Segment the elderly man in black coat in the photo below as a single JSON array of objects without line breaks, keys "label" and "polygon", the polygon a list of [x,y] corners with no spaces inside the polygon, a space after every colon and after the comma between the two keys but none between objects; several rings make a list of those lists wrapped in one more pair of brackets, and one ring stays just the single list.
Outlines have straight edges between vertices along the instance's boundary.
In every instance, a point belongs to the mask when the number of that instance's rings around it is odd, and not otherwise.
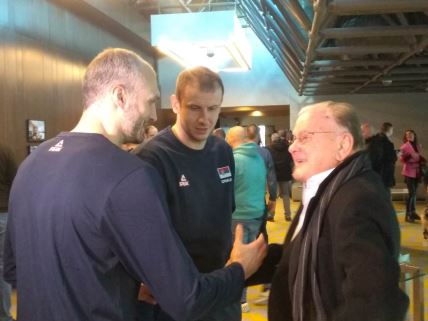
[{"label": "elderly man in black coat", "polygon": [[399,227],[389,196],[380,178],[372,169],[366,152],[362,152],[364,145],[357,116],[351,105],[329,101],[309,106],[300,111],[294,130],[295,140],[289,149],[294,161],[293,177],[304,184],[302,205],[291,226],[283,246],[271,245],[268,256],[262,267],[249,283],[268,282],[273,275],[268,312],[270,321],[351,321],[355,320],[374,321],[403,321],[408,305],[408,299],[398,286],[400,272],[398,262],[400,236]]}]

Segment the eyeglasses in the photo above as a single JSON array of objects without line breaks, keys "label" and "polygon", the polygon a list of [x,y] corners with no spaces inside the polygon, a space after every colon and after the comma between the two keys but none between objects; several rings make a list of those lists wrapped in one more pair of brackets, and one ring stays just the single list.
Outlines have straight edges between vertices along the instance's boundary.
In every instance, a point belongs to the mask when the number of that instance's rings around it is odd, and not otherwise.
[{"label": "eyeglasses", "polygon": [[311,141],[313,135],[318,134],[325,134],[332,133],[341,134],[344,132],[330,131],[304,131],[294,136],[293,137],[293,142],[297,142],[303,145]]}]

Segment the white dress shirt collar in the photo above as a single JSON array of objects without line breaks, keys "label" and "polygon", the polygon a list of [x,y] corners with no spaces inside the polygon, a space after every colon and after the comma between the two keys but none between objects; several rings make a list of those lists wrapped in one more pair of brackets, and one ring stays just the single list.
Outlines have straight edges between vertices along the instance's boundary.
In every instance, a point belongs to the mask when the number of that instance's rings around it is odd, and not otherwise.
[{"label": "white dress shirt collar", "polygon": [[303,225],[308,205],[310,201],[316,194],[321,183],[330,175],[334,168],[333,168],[326,171],[316,174],[311,177],[303,184],[302,199],[302,204],[303,208],[299,218],[299,221],[293,235],[292,240],[295,238],[300,231]]}]

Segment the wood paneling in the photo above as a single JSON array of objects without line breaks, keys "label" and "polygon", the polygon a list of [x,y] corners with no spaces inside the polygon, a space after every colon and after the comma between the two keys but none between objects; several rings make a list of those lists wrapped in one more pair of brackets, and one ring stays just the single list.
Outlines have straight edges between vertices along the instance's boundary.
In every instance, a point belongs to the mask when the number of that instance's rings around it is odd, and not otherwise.
[{"label": "wood paneling", "polygon": [[70,129],[77,121],[81,113],[80,99],[81,81],[86,63],[75,57],[66,56],[50,50],[38,43],[19,34],[3,29],[0,34],[2,39],[8,40],[0,45],[0,73],[1,77],[0,88],[1,103],[0,110],[0,141],[13,147],[18,160],[24,159],[27,154],[27,146],[31,144],[26,141],[26,119],[37,119],[46,121],[46,138],[51,138],[61,131]]},{"label": "wood paneling", "polygon": [[[46,124],[46,139],[52,138],[60,132],[72,129],[78,121],[82,112],[81,95],[81,83],[86,66],[96,53],[107,47],[124,47],[135,50],[153,64],[153,57],[150,52],[144,52],[136,46],[135,35],[132,35],[132,43],[127,42],[125,30],[121,30],[122,40],[107,27],[98,25],[90,20],[95,11],[85,13],[80,16],[74,11],[70,13],[66,6],[60,6],[53,1],[41,0],[3,0],[0,8],[7,10],[0,15],[0,142],[10,146],[14,150],[17,160],[21,161],[26,157],[28,146],[34,144],[26,141],[26,119],[44,120]],[[108,17],[104,17],[104,23]]]}]

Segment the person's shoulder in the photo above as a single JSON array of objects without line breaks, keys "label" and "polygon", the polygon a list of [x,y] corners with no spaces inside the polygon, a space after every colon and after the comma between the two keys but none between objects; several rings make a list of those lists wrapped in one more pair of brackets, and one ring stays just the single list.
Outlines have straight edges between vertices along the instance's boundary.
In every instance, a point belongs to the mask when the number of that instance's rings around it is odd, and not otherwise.
[{"label": "person's shoulder", "polygon": [[337,192],[337,199],[351,203],[359,204],[360,202],[365,204],[369,206],[374,205],[371,201],[383,198],[381,193],[385,188],[379,175],[375,171],[371,170],[368,170],[358,175],[357,175],[342,185]]},{"label": "person's shoulder", "polygon": [[215,152],[220,151],[231,151],[231,149],[230,145],[223,139],[212,135],[207,138],[206,146],[210,149],[210,150]]},{"label": "person's shoulder", "polygon": [[161,150],[165,150],[165,147],[174,145],[174,137],[170,127],[167,127],[159,132],[159,133],[148,141],[143,143],[136,149],[135,153],[136,155],[140,156],[147,153],[156,152]]}]

